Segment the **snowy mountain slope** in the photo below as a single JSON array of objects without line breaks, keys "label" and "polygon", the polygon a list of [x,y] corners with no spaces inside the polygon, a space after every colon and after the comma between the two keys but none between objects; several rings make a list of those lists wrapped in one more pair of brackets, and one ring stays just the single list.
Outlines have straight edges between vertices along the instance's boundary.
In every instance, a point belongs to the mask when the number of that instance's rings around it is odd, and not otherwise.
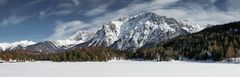
[{"label": "snowy mountain slope", "polygon": [[71,40],[75,40],[79,42],[77,43],[81,43],[87,41],[91,38],[93,38],[91,37],[95,34],[94,33],[85,31],[79,31],[75,33],[70,39]]},{"label": "snowy mountain slope", "polygon": [[[121,18],[123,19],[119,19],[118,21],[113,21],[108,23],[110,24],[103,25],[101,29],[97,31],[95,35],[94,35],[92,39],[85,43],[84,43],[84,47],[93,46],[109,46],[113,44],[117,39],[118,41],[118,37],[121,32],[120,31],[121,28],[119,27],[126,21],[128,20],[125,18]],[[83,45],[83,44],[79,44],[82,45]]]},{"label": "snowy mountain slope", "polygon": [[0,52],[3,51],[4,51],[0,46]]},{"label": "snowy mountain slope", "polygon": [[164,16],[160,16],[150,12],[151,13],[145,13],[131,17],[127,18],[123,18],[116,21],[113,21],[105,25],[99,30],[97,32],[92,39],[87,42],[75,46],[75,48],[77,47],[98,46],[110,46],[117,49],[124,50],[129,50],[127,49],[133,50],[137,49],[143,46],[148,45],[155,46],[153,45],[161,41],[164,41],[177,36],[195,32],[202,30],[204,27],[201,26],[189,21],[185,20],[179,20],[172,18],[168,18]]},{"label": "snowy mountain slope", "polygon": [[75,42],[67,40],[59,40],[55,41],[48,41],[40,42],[36,44],[28,46],[23,50],[33,51],[37,51],[41,52],[52,53],[58,51],[62,51],[72,44],[73,44],[74,46]]},{"label": "snowy mountain slope", "polygon": [[182,35],[199,31],[204,28],[194,23],[192,23],[186,20],[182,21],[183,20],[177,20],[173,18],[168,18],[164,16],[159,16],[153,13],[147,13],[145,14],[139,15],[135,17],[131,18],[131,20],[123,25],[122,28],[122,30],[118,40],[112,45],[113,47],[114,48],[124,50],[130,49],[131,51],[132,49],[134,50],[141,47],[145,45],[149,45],[153,46],[157,43],[161,41],[164,41],[170,39],[179,35]]},{"label": "snowy mountain slope", "polygon": [[35,51],[39,51],[42,52],[51,53],[59,51],[63,51],[69,48],[70,48],[75,45],[78,44],[88,41],[93,35],[93,33],[84,31],[80,31],[78,32],[71,37],[70,39],[62,40],[58,40],[48,41],[40,42],[36,44],[28,46],[23,50]]},{"label": "snowy mountain slope", "polygon": [[9,50],[10,51],[16,49],[25,47],[31,45],[35,44],[35,42],[26,40],[22,40],[24,41],[20,41],[11,43],[0,43],[0,48],[4,51],[8,51]]}]

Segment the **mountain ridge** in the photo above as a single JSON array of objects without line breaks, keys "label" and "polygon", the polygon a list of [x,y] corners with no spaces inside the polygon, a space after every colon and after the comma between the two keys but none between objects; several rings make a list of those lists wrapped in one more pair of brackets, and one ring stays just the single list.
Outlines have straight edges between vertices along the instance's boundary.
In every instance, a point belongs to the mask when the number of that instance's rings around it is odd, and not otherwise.
[{"label": "mountain ridge", "polygon": [[144,13],[137,15],[125,18],[119,18],[118,20],[110,21],[109,23],[105,24],[95,33],[93,33],[85,31],[79,31],[75,33],[70,39],[61,40],[45,41],[23,47],[16,48],[11,50],[27,50],[31,51],[48,52],[52,53],[56,52],[60,52],[69,49],[71,49],[89,47],[94,47],[98,46],[111,47],[115,49],[124,50],[134,51],[142,47],[151,47],[155,45],[156,43],[167,40],[180,35],[185,35],[191,33],[197,32],[203,29],[204,27],[195,23],[191,22],[187,20],[181,20],[173,18],[168,18],[165,16],[161,16],[151,12],[146,12],[148,13]]},{"label": "mountain ridge", "polygon": [[18,41],[10,43],[0,43],[0,47],[3,51],[10,50],[11,50],[18,47],[25,47],[30,45],[37,44],[35,42],[26,40],[21,40],[23,41]]},{"label": "mountain ridge", "polygon": [[190,22],[186,20],[179,20],[172,18],[168,18],[165,16],[160,16],[154,13],[150,12],[149,13],[145,13],[131,17],[126,18],[117,20],[116,21],[112,21],[107,24],[103,25],[101,29],[97,31],[95,35],[92,39],[87,42],[77,45],[73,48],[89,47],[90,46],[108,46],[112,47],[116,49],[125,50],[135,50],[145,45],[152,43],[153,47],[155,43],[159,41],[164,41],[179,35],[193,33],[199,31],[203,29],[203,27],[194,23]]}]

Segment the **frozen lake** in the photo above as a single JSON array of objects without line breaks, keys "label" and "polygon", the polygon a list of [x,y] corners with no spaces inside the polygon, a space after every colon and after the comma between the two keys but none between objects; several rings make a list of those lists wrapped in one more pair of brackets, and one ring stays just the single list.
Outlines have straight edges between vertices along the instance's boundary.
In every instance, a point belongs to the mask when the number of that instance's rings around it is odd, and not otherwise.
[{"label": "frozen lake", "polygon": [[240,76],[239,71],[240,73],[240,64],[236,64],[214,63],[204,63],[182,62],[178,61],[170,62],[153,62],[143,61],[139,62],[135,61],[114,61],[110,62],[88,62],[64,63],[46,62],[24,63],[10,63],[12,64],[6,63],[0,64],[0,77],[211,77],[209,76],[216,77],[227,77],[232,76],[230,77],[236,76],[234,77]]}]

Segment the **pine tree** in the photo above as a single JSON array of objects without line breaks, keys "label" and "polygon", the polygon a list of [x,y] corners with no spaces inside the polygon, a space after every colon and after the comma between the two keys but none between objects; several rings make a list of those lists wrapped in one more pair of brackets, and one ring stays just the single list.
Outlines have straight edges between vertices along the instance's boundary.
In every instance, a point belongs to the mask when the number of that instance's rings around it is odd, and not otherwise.
[{"label": "pine tree", "polygon": [[231,46],[229,46],[226,54],[226,58],[231,58],[235,57],[235,55],[234,48]]}]

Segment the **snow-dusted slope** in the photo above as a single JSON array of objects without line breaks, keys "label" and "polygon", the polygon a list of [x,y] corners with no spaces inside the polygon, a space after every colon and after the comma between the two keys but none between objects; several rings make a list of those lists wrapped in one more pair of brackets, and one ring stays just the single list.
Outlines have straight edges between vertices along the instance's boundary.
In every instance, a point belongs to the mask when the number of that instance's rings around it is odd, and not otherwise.
[{"label": "snow-dusted slope", "polygon": [[58,51],[64,51],[62,50],[69,48],[67,47],[72,45],[70,44],[74,45],[76,42],[75,41],[65,40],[58,40],[54,41],[48,41],[40,42],[36,44],[28,46],[23,50],[33,51],[37,51],[41,52],[52,53]]},{"label": "snow-dusted slope", "polygon": [[49,53],[52,53],[65,50],[72,47],[73,46],[77,44],[78,44],[88,41],[93,35],[93,33],[88,32],[84,31],[80,31],[78,32],[71,37],[70,39],[62,40],[47,41],[36,43],[38,44],[31,45],[26,47],[25,50],[33,51],[37,51]]},{"label": "snow-dusted slope", "polygon": [[78,41],[78,43],[82,43],[87,41],[91,38],[93,38],[91,37],[95,34],[94,33],[85,31],[79,31],[77,32],[69,39]]},{"label": "snow-dusted slope", "polygon": [[27,46],[35,44],[35,42],[26,40],[22,40],[24,41],[20,41],[11,43],[0,43],[0,47],[3,51],[7,51],[10,50],[8,51],[14,50],[18,48],[22,48]]},{"label": "snow-dusted slope", "polygon": [[141,47],[145,45],[149,45],[153,46],[157,43],[161,41],[164,41],[170,39],[179,35],[182,35],[199,31],[203,29],[203,27],[194,23],[190,22],[186,20],[179,20],[172,18],[168,18],[164,16],[159,16],[153,13],[147,13],[139,15],[138,15],[129,19],[129,21],[123,24],[121,27],[119,38],[112,46],[117,49],[125,50],[127,49],[134,50]]},{"label": "snow-dusted slope", "polygon": [[110,24],[103,25],[101,29],[97,31],[97,32],[89,42],[88,40],[89,44],[88,42],[87,46],[108,46],[112,45],[115,41],[119,39],[118,37],[121,32],[120,33],[121,25],[128,19],[123,18],[121,19],[117,20],[119,21],[113,21],[108,23]]},{"label": "snow-dusted slope", "polygon": [[120,20],[110,22],[109,24],[103,25],[103,26],[95,35],[92,39],[85,43],[77,45],[76,47],[96,46],[110,46],[114,48],[122,50],[126,50],[131,49],[129,50],[134,50],[143,46],[149,45],[153,46],[157,43],[161,41],[165,41],[166,40],[177,36],[195,32],[202,30],[204,27],[201,26],[189,21],[185,20],[179,20],[172,18],[168,18],[164,16],[160,16],[155,14],[156,13],[142,13],[144,14],[137,15],[132,17],[119,19]]}]

